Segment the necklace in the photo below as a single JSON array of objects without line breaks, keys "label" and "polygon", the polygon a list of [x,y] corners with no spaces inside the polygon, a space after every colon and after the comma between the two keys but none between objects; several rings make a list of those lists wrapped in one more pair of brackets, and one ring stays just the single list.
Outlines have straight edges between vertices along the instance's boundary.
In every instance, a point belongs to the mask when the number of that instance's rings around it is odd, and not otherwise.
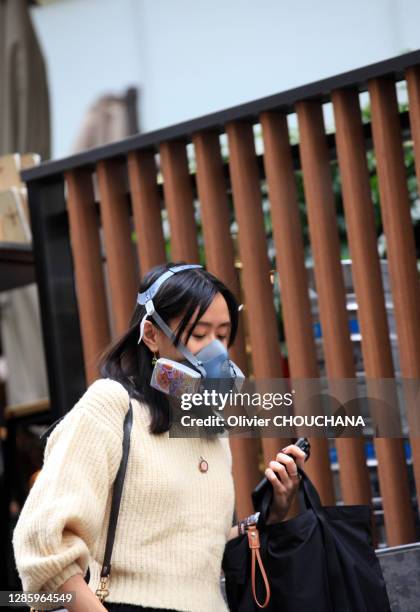
[{"label": "necklace", "polygon": [[[200,459],[198,463],[198,468],[202,473],[206,473],[208,471],[209,467],[208,461],[201,455],[200,454]],[[173,414],[178,414],[178,418],[180,414],[182,414],[179,407],[179,403],[172,398],[170,398],[170,404],[173,410]]]},{"label": "necklace", "polygon": [[202,472],[207,472],[208,470],[208,462],[202,457],[204,456],[200,456],[199,469]]}]

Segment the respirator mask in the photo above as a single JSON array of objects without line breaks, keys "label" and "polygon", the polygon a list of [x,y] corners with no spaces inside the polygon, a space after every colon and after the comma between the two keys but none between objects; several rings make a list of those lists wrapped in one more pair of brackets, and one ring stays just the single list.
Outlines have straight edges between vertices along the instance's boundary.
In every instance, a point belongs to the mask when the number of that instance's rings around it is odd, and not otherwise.
[{"label": "respirator mask", "polygon": [[140,325],[140,334],[138,344],[142,341],[145,321],[150,316],[186,359],[182,361],[176,361],[162,357],[157,360],[154,367],[150,383],[152,387],[168,395],[179,398],[184,394],[201,393],[206,390],[227,393],[231,391],[238,391],[242,386],[244,375],[238,366],[229,358],[228,353],[223,343],[216,339],[211,342],[194,355],[182,342],[175,344],[176,336],[155,310],[153,302],[154,297],[164,282],[173,275],[184,270],[204,267],[197,264],[186,264],[173,267],[161,275],[146,291],[138,294],[137,302],[145,306],[146,310]]}]

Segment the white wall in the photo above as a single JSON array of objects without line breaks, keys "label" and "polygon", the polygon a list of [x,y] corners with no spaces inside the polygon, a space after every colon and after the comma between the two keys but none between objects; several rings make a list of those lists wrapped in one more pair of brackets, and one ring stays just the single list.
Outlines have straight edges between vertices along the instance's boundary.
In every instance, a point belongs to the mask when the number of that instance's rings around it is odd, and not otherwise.
[{"label": "white wall", "polygon": [[406,52],[420,48],[420,2],[415,0],[354,0],[345,3],[334,0],[258,0],[108,0],[61,0],[32,11],[49,67],[53,115],[54,157],[68,154],[85,110],[99,96],[110,91],[117,92],[132,84],[140,86],[142,91],[140,119],[143,131],[149,131],[313,81]]},{"label": "white wall", "polygon": [[134,0],[59,0],[45,6],[32,9],[32,16],[48,68],[52,118],[52,157],[60,157],[70,154],[71,150],[84,115],[88,108],[99,96],[109,93],[122,93],[130,85],[138,86],[141,78],[142,51],[139,45],[138,28],[136,16],[141,3]]}]

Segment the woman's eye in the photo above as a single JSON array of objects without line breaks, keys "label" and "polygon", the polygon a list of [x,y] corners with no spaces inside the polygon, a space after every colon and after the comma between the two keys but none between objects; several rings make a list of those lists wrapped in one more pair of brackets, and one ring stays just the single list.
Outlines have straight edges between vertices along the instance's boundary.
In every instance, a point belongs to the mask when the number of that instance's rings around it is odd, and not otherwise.
[{"label": "woman's eye", "polygon": [[[196,339],[202,339],[206,337],[205,333],[204,335],[193,334],[193,337]],[[218,336],[218,339],[221,341],[223,341],[227,339],[227,337],[225,336]]]}]

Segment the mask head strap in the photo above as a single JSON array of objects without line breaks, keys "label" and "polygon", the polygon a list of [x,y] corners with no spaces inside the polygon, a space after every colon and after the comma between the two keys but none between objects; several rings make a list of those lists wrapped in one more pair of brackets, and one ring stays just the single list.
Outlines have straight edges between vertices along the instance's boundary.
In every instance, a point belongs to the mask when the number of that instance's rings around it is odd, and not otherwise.
[{"label": "mask head strap", "polygon": [[147,303],[152,301],[159,289],[162,284],[169,278],[178,272],[188,269],[200,268],[204,267],[198,264],[186,264],[184,265],[175,266],[170,268],[153,282],[149,288],[143,292],[138,294],[137,302],[142,305],[146,305],[147,310]]},{"label": "mask head strap", "polygon": [[[153,299],[161,286],[167,279],[177,273],[187,269],[203,268],[203,266],[196,264],[185,264],[170,268],[164,273],[145,291],[138,294],[137,301],[140,305],[145,305],[146,312],[142,319],[140,326],[140,334],[138,344],[140,343],[143,337],[145,321],[149,315],[152,317],[164,333],[175,343],[176,337],[168,325],[163,320],[154,308]],[[200,361],[180,342],[176,347],[186,358],[191,363],[198,369],[202,376],[207,375]]]}]

